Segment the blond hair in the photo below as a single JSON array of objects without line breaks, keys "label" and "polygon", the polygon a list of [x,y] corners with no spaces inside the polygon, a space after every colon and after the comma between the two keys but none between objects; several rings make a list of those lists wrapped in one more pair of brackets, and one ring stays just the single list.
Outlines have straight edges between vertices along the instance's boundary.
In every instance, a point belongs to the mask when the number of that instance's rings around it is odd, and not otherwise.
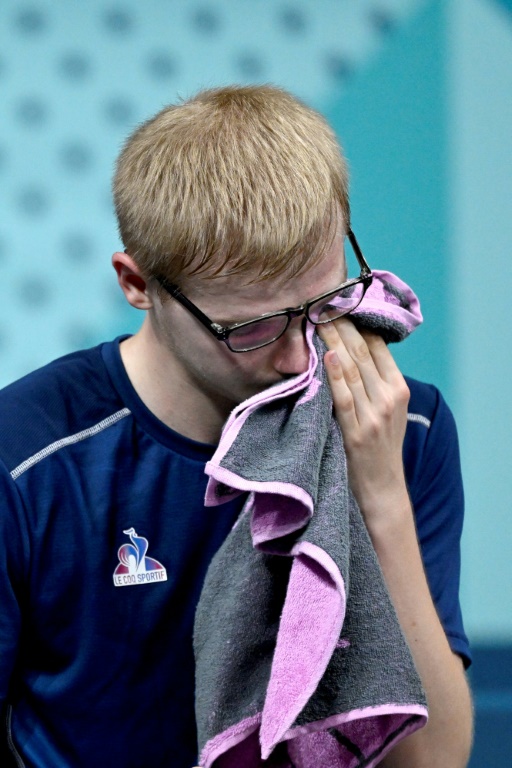
[{"label": "blond hair", "polygon": [[288,93],[273,86],[231,87],[203,91],[181,104],[169,106],[139,127],[128,139],[118,159],[113,184],[115,206],[121,238],[125,248],[147,276],[160,275],[172,282],[198,273],[213,277],[222,274],[257,275],[257,279],[302,272],[320,256],[341,209],[345,226],[349,226],[348,174],[335,134],[321,115]]}]

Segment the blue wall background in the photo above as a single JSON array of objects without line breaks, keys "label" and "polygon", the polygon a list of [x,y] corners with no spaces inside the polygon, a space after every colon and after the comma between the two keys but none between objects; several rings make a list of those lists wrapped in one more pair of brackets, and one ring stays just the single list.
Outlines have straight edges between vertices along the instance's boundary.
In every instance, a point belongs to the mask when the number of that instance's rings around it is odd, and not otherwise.
[{"label": "blue wall background", "polygon": [[512,600],[510,432],[511,428],[512,356],[508,350],[508,308],[512,291],[512,215],[512,3],[508,0],[180,0],[91,0],[87,2],[3,0],[0,6],[0,264],[0,386],[63,353],[137,327],[140,317],[124,303],[110,266],[110,254],[119,247],[109,190],[113,162],[124,138],[135,125],[165,105],[200,88],[233,82],[274,82],[289,89],[323,112],[334,125],[351,162],[354,226],[370,264],[398,272],[421,296],[425,325],[395,352],[405,372],[441,386],[458,419],[467,501],[467,520],[463,543],[463,605],[467,629],[475,650],[473,677],[478,717],[473,766],[508,767],[512,748]]}]

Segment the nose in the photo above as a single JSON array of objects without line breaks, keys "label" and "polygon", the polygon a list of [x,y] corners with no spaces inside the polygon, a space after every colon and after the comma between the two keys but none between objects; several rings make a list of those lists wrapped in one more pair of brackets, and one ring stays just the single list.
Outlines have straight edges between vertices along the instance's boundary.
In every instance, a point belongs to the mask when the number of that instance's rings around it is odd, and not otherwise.
[{"label": "nose", "polygon": [[303,317],[297,317],[292,320],[284,335],[274,343],[275,352],[273,361],[275,370],[284,376],[296,375],[304,372],[308,369],[310,352],[306,341],[305,334],[307,320]]}]

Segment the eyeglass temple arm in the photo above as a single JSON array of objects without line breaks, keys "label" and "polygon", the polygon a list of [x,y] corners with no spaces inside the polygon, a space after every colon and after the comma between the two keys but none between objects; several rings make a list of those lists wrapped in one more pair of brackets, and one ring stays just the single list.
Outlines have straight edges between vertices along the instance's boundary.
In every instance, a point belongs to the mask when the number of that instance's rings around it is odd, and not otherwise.
[{"label": "eyeglass temple arm", "polygon": [[361,272],[364,277],[371,276],[372,272],[361,250],[353,231],[349,228],[347,235],[351,244],[355,254],[358,262],[361,269]]},{"label": "eyeglass temple arm", "polygon": [[224,340],[226,336],[225,328],[216,323],[212,322],[210,318],[206,315],[194,304],[182,294],[178,286],[168,282],[164,277],[156,276],[157,281],[166,292],[189,310],[204,326],[220,340]]}]

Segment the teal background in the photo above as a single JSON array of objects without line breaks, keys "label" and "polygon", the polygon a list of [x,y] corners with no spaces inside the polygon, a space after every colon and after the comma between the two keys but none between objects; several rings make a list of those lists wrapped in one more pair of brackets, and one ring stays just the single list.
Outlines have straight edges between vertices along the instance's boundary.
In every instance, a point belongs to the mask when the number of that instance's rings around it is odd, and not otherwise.
[{"label": "teal background", "polygon": [[435,382],[450,400],[452,395],[451,342],[445,331],[450,326],[450,261],[448,243],[449,216],[447,167],[448,155],[448,111],[446,87],[446,63],[448,54],[445,41],[446,27],[443,9],[439,2],[421,4],[417,12],[406,18],[399,30],[391,30],[380,54],[355,73],[338,100],[327,103],[324,111],[341,136],[352,170],[351,197],[355,231],[360,231],[364,249],[372,265],[396,272],[415,289],[421,299],[424,324],[407,342],[393,350],[404,370],[419,378]]},{"label": "teal background", "polygon": [[110,254],[119,247],[109,190],[113,163],[124,138],[136,124],[164,106],[201,88],[232,82],[272,82],[284,86],[323,112],[333,124],[350,160],[354,230],[371,265],[395,271],[419,293],[426,323],[405,343],[395,349],[403,371],[439,385],[455,413],[459,429],[467,505],[463,550],[462,599],[466,627],[476,653],[473,677],[478,716],[474,766],[509,766],[512,749],[512,686],[511,428],[512,356],[509,350],[509,307],[512,290],[512,4],[506,0],[280,0],[92,0],[88,2],[3,0],[0,6],[0,386],[66,352],[137,328],[141,317],[123,301],[110,265]]}]

